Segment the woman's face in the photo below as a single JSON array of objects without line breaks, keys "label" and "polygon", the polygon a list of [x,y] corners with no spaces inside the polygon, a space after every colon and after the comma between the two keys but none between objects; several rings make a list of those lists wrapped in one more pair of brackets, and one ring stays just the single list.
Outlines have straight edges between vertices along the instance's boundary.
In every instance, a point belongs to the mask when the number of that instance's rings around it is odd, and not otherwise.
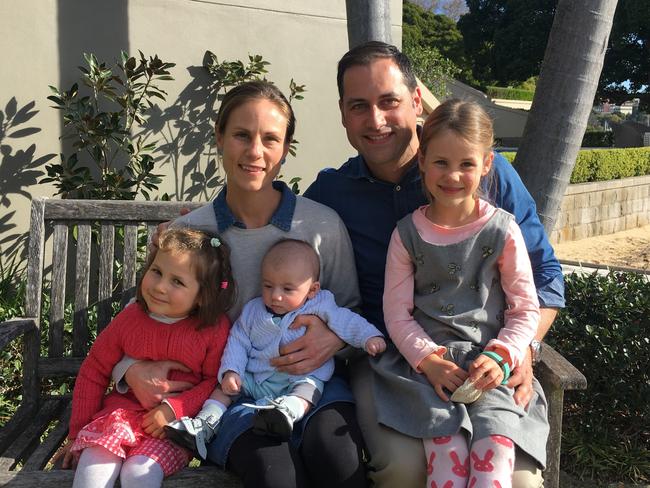
[{"label": "woman's face", "polygon": [[257,99],[245,103],[233,110],[230,114],[223,134],[217,133],[217,144],[222,153],[222,161],[229,189],[248,191],[258,191],[270,187],[272,182],[279,172],[281,161],[287,154],[289,147],[285,140],[287,125],[287,119],[276,104],[266,99]]}]

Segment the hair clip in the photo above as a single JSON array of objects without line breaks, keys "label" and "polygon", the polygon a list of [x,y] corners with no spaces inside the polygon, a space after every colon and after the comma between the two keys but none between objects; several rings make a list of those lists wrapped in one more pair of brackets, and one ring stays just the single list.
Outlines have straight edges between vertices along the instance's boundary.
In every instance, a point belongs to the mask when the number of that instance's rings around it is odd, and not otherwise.
[{"label": "hair clip", "polygon": [[220,284],[220,289],[227,289],[228,287],[228,281],[222,281]]},{"label": "hair clip", "polygon": [[218,238],[214,237],[215,238],[211,238],[210,243],[212,247],[217,248],[221,245],[221,241]]}]

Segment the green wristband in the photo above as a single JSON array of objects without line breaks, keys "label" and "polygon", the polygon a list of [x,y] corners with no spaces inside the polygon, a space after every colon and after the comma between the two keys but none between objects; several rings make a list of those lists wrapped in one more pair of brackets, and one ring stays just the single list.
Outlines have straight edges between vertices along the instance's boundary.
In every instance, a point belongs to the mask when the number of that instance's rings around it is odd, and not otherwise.
[{"label": "green wristband", "polygon": [[493,351],[483,351],[481,354],[486,356],[496,361],[502,370],[504,377],[503,381],[501,382],[502,386],[506,384],[510,376],[510,366],[507,361],[506,361],[497,353]]}]

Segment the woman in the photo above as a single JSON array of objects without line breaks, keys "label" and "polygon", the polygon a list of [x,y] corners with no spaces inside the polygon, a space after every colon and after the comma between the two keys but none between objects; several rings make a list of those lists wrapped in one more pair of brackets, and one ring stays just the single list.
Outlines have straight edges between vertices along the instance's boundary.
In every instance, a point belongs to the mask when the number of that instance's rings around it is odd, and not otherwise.
[{"label": "woman", "polygon": [[[234,322],[246,301],[261,294],[260,264],[263,256],[272,244],[283,238],[294,238],[310,242],[320,255],[322,286],[332,292],[340,306],[352,307],[360,302],[352,249],[346,230],[335,212],[324,206],[293,194],[284,182],[275,180],[288,152],[295,128],[295,117],[287,100],[275,86],[265,81],[253,81],[235,87],[223,98],[216,126],[216,139],[226,177],[226,185],[213,202],[178,219],[173,225],[185,225],[220,234],[232,249],[231,261],[238,292],[237,302],[228,314]],[[246,487],[337,486],[365,486],[365,473],[361,458],[362,440],[354,414],[353,397],[344,380],[335,376],[327,385],[317,406],[297,425],[291,440],[286,442],[255,434],[250,430],[253,411],[242,405],[247,399],[241,400],[228,410],[208,451],[210,460],[233,471],[241,477]],[[344,344],[316,316],[300,316],[292,326],[308,326],[306,335],[281,350],[282,356],[274,362],[279,370],[297,374],[312,370],[331,357]],[[134,391],[142,390],[141,383],[156,376],[154,364],[133,365],[126,374],[127,381]],[[166,378],[155,378],[159,382],[166,382]]]}]

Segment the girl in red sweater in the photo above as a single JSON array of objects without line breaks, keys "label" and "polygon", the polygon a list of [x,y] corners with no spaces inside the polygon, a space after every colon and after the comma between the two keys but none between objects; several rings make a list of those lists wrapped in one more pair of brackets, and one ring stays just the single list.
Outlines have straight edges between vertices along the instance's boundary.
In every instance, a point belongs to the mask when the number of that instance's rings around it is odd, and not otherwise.
[{"label": "girl in red sweater", "polygon": [[[64,457],[63,467],[77,465],[73,487],[112,487],[119,474],[122,487],[159,487],[163,479],[186,466],[192,454],[166,439],[163,428],[169,422],[183,416],[194,416],[215,387],[221,358],[231,325],[225,313],[234,301],[234,289],[227,246],[217,238],[193,229],[170,229],[161,235],[158,249],[150,255],[137,291],[137,301],[129,305],[99,334],[82,365],[75,383],[68,440],[60,455]],[[186,371],[173,371],[173,379],[190,382],[194,387],[165,400],[158,406],[147,411],[130,391],[123,395],[113,391],[105,396],[114,366],[125,355],[140,360],[172,360],[185,364]]]}]

